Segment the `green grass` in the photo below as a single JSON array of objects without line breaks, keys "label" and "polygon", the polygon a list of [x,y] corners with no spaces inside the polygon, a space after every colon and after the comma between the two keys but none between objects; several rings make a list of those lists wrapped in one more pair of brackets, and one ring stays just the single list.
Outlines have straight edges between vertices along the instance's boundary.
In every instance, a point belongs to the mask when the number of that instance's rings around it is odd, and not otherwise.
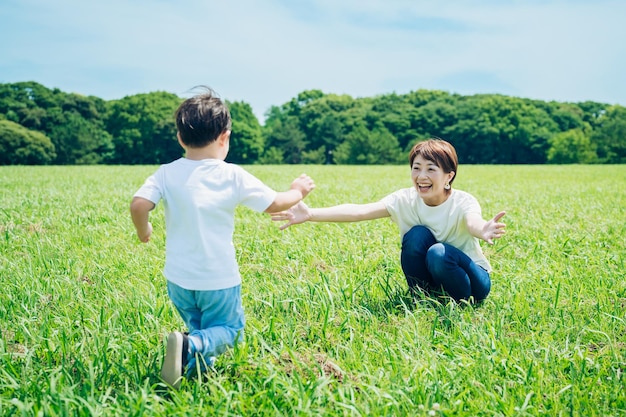
[{"label": "green grass", "polygon": [[[155,233],[149,245],[138,243],[127,211],[131,196],[155,167],[0,167],[0,415],[343,415],[350,416],[405,415],[518,416],[533,415],[626,416],[626,166],[461,166],[454,185],[477,196],[486,218],[506,209],[507,235],[493,246],[483,245],[494,268],[492,293],[482,306],[472,307],[409,296],[399,264],[399,233],[389,219],[353,224],[306,224],[281,231],[267,216],[242,208],[237,211],[236,245],[243,279],[244,304],[247,317],[246,344],[220,357],[215,371],[201,381],[185,381],[180,392],[165,390],[158,376],[164,351],[163,339],[169,331],[184,329],[169,301],[161,274],[165,238],[162,206],[152,216]],[[277,190],[287,189],[292,179],[304,171],[315,179],[318,187],[306,200],[311,206],[374,201],[399,188],[410,186],[408,166],[380,167],[298,166],[251,166],[247,168]]]}]

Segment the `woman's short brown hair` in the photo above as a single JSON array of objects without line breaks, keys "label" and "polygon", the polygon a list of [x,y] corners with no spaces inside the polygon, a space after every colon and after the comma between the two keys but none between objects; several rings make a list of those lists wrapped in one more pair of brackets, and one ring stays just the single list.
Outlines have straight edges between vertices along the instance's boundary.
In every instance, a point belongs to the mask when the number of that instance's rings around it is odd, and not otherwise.
[{"label": "woman's short brown hair", "polygon": [[425,159],[433,162],[446,173],[454,171],[455,175],[450,182],[451,184],[456,176],[458,165],[458,158],[454,147],[449,142],[436,138],[432,138],[414,145],[409,154],[409,162],[412,167],[415,158],[419,155]]}]

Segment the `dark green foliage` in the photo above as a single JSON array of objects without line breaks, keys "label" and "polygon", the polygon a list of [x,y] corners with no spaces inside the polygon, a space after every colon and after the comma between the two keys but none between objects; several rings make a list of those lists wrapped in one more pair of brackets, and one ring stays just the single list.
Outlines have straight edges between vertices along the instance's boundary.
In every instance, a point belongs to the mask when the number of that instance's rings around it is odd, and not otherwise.
[{"label": "dark green foliage", "polygon": [[[282,105],[268,109],[264,126],[260,124],[249,104],[242,102],[228,103],[233,121],[230,151],[226,161],[241,164],[332,164],[404,164],[408,150],[417,142],[432,137],[439,137],[454,143],[461,162],[467,164],[615,163],[626,163],[626,107],[595,102],[565,103],[540,101],[492,94],[463,96],[442,91],[421,89],[404,94],[391,93],[374,97],[354,98],[347,95],[326,94],[319,90],[306,90]],[[173,114],[183,99],[166,92],[140,94],[110,101],[52,90],[33,82],[0,84],[0,118],[46,135],[54,146],[53,159],[42,163],[65,164],[165,164],[183,155],[177,140]]]},{"label": "dark green foliage", "polygon": [[[307,148],[306,136],[299,126],[299,121],[297,117],[288,115],[280,118],[272,123],[271,127],[268,127],[266,143],[270,150],[274,149],[272,153],[273,162],[265,160],[266,163],[279,163],[298,164],[303,162],[303,153]],[[281,160],[277,160],[278,153],[282,156]]]},{"label": "dark green foliage", "polygon": [[258,160],[264,149],[264,139],[261,126],[250,105],[243,102],[233,102],[228,104],[232,120],[232,130],[230,140],[230,149],[226,161],[239,164],[247,164],[254,163]]},{"label": "dark green foliage", "polygon": [[335,150],[334,157],[334,161],[338,164],[361,164],[365,165],[378,164],[396,164],[404,162],[402,153],[396,139],[382,124],[378,124],[371,132],[365,125],[360,125],[347,135],[346,140]]},{"label": "dark green foliage", "polygon": [[588,135],[585,135],[581,129],[572,129],[567,131],[558,133],[551,138],[550,143],[551,146],[548,152],[547,158],[550,163],[564,164],[579,163],[593,163],[597,162],[596,146],[591,141]]},{"label": "dark green foliage", "polygon": [[[299,110],[299,125],[309,141],[309,149],[316,150],[323,148],[331,154],[336,147],[343,142],[345,138],[346,112],[354,107],[357,102],[348,96],[326,95],[307,103]],[[324,162],[326,162],[327,157],[324,157]]]},{"label": "dark green foliage", "polygon": [[559,131],[557,124],[541,109],[532,105],[529,101],[497,95],[477,95],[459,99],[455,107],[456,122],[442,130],[443,138],[449,140],[456,148],[461,163],[497,164],[538,163],[545,162],[546,145],[550,137]]},{"label": "dark green foliage", "polygon": [[163,92],[153,92],[153,93],[130,96],[107,103],[108,108],[106,122],[107,131],[112,135],[115,149],[114,155],[108,162],[119,164],[158,164],[170,162],[182,156],[183,151],[177,141],[174,114],[182,100],[174,94]]},{"label": "dark green foliage", "polygon": [[598,156],[601,162],[606,163],[619,164],[626,163],[626,107],[616,106],[609,107],[604,111],[599,114],[595,122],[596,128],[591,135],[591,139],[598,147]]},{"label": "dark green foliage", "polygon": [[32,165],[49,164],[56,156],[54,146],[49,138],[42,133],[30,130],[18,124],[8,120],[0,120],[0,165]]},{"label": "dark green foliage", "polygon": [[0,84],[0,114],[4,114],[7,119],[20,124],[28,129],[41,132],[51,139],[56,151],[56,158],[50,162],[56,164],[93,164],[103,162],[112,151],[111,137],[104,127],[103,115],[105,108],[105,101],[98,98],[65,93],[57,89],[51,90],[35,82],[24,82],[12,84]]}]

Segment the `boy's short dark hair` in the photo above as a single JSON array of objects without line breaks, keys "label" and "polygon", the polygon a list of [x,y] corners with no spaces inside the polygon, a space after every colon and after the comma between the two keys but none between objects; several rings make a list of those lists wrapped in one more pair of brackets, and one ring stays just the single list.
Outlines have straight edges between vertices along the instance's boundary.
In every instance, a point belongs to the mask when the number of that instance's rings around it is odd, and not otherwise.
[{"label": "boy's short dark hair", "polygon": [[224,132],[230,130],[232,125],[230,113],[226,105],[210,87],[201,86],[194,89],[201,88],[204,92],[185,100],[178,108],[175,113],[175,119],[177,128],[181,141],[186,145],[192,148],[202,147],[214,141]]}]

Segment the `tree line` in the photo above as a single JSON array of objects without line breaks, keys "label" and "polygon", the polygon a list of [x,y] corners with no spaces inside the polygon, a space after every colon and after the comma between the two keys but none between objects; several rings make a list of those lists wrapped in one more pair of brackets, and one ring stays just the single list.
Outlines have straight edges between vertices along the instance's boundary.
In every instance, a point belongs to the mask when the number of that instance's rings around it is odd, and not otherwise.
[{"label": "tree line", "polygon": [[[230,152],[226,161],[242,164],[390,164],[407,163],[406,154],[414,143],[430,137],[441,137],[456,146],[462,164],[626,163],[626,107],[589,101],[577,103],[550,102],[491,94],[466,96],[435,90],[418,90],[403,94],[390,93],[373,97],[356,98],[346,95],[326,94],[319,90],[306,90],[281,106],[273,106],[267,111],[265,122],[262,126],[247,102],[227,102],[233,121]],[[85,96],[48,88],[35,82],[0,84],[0,165],[73,164],[162,164],[183,156],[177,141],[173,115],[183,98],[167,92],[150,92],[107,101],[94,96]]]}]

